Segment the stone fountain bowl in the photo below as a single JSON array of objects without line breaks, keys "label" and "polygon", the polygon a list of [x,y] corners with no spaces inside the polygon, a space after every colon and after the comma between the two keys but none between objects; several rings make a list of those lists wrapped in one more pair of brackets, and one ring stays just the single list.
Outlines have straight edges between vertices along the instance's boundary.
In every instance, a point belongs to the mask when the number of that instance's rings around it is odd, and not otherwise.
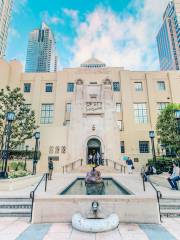
[{"label": "stone fountain bowl", "polygon": [[102,218],[104,219],[98,218],[92,218],[88,219],[83,217],[80,213],[77,213],[73,215],[72,220],[72,224],[73,228],[82,232],[86,232],[95,233],[104,232],[108,231],[113,230],[118,227],[119,223],[119,219],[118,215],[114,214],[109,215],[107,218]]}]

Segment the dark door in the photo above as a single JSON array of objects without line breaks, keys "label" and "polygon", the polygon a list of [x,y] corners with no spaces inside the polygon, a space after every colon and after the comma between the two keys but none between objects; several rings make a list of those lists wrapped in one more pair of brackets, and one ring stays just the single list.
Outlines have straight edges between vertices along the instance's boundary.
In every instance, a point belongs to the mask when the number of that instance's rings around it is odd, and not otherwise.
[{"label": "dark door", "polygon": [[88,157],[90,154],[93,155],[98,152],[101,156],[101,143],[98,139],[92,138],[94,139],[90,139],[87,144],[87,163],[88,161]]}]

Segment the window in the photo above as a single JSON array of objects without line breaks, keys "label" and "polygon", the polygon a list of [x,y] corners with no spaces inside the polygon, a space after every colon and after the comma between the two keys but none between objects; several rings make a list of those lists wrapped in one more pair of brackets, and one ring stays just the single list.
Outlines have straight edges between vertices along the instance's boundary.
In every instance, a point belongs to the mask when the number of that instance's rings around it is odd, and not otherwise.
[{"label": "window", "polygon": [[31,83],[24,83],[24,91],[25,93],[29,93],[31,90]]},{"label": "window", "polygon": [[53,90],[53,83],[46,83],[45,88],[45,92],[52,92]]},{"label": "window", "polygon": [[149,141],[139,141],[139,149],[140,153],[149,153]]},{"label": "window", "polygon": [[55,148],[55,154],[59,154],[60,150],[60,148],[61,147],[57,146]]},{"label": "window", "polygon": [[134,104],[134,108],[135,122],[137,123],[141,123],[139,124],[143,123],[147,123],[148,121],[148,116],[146,103],[138,103]]},{"label": "window", "polygon": [[116,103],[116,112],[121,112],[122,109],[121,104],[122,103]]},{"label": "window", "polygon": [[158,90],[161,91],[165,91],[166,90],[165,83],[164,81],[158,81],[157,84]]},{"label": "window", "polygon": [[118,82],[113,82],[113,91],[117,92],[120,91],[120,83]]},{"label": "window", "polygon": [[117,126],[120,128],[118,129],[122,131],[122,120],[117,120]]},{"label": "window", "polygon": [[167,102],[161,102],[157,103],[157,109],[159,115],[160,113],[163,109],[165,109],[168,104]]},{"label": "window", "polygon": [[121,153],[125,153],[125,145],[124,141],[121,141],[120,143]]},{"label": "window", "polygon": [[66,112],[71,112],[72,110],[72,104],[71,103],[67,103],[66,106]]},{"label": "window", "polygon": [[74,83],[68,83],[67,86],[67,92],[74,92]]},{"label": "window", "polygon": [[143,91],[143,87],[142,82],[135,82],[135,91]]},{"label": "window", "polygon": [[49,124],[53,123],[53,118],[54,108],[54,104],[42,104],[41,109],[41,116],[40,123],[43,124]]}]

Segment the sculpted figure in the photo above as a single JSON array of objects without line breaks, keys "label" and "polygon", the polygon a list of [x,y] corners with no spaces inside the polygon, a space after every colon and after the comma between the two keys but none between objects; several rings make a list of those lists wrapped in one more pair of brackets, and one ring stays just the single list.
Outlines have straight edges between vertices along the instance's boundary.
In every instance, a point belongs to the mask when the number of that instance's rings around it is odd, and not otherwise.
[{"label": "sculpted figure", "polygon": [[93,166],[93,169],[89,172],[87,173],[85,181],[87,183],[99,183],[103,181],[103,179],[102,179],[100,171],[97,171]]}]

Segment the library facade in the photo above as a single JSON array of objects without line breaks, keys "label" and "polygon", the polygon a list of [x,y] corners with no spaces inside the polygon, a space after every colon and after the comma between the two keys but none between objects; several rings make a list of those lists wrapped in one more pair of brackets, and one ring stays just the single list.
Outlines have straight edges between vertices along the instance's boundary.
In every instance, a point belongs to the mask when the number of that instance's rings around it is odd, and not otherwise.
[{"label": "library facade", "polygon": [[[24,95],[28,107],[35,111],[37,124],[41,135],[40,144],[41,158],[38,164],[39,171],[46,171],[48,164],[48,160],[51,156],[54,161],[55,171],[59,171],[61,166],[79,159],[86,161],[89,154],[93,151],[99,152],[104,158],[119,162],[122,162],[123,156],[129,156],[135,161],[135,167],[139,168],[146,163],[148,159],[152,158],[151,147],[151,143],[149,137],[149,130],[156,130],[156,123],[158,115],[163,108],[169,103],[180,103],[180,71],[155,71],[151,72],[135,71],[130,71],[120,67],[108,67],[102,62],[94,58],[92,58],[75,68],[66,68],[61,71],[54,73],[24,73],[21,63],[15,60],[8,62],[0,59],[0,88],[5,88],[8,84],[11,88],[20,87]],[[155,146],[157,155],[163,153],[156,135],[155,142]],[[34,144],[34,140],[28,140],[26,144],[33,148]]]}]

